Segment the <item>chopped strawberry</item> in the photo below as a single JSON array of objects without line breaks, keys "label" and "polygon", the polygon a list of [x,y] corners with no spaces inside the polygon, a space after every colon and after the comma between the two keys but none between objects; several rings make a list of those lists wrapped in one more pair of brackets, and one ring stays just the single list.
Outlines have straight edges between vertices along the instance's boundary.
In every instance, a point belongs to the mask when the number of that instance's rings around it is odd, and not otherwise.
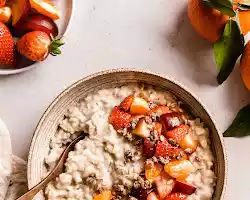
[{"label": "chopped strawberry", "polygon": [[127,97],[120,103],[120,107],[125,111],[128,111],[130,108],[134,100],[134,97],[133,96],[129,96]]},{"label": "chopped strawberry", "polygon": [[157,143],[156,145],[156,149],[155,156],[157,157],[161,156],[163,157],[168,156],[173,157],[177,157],[180,153],[184,153],[182,149],[175,146],[172,146],[167,140],[167,139],[162,136],[160,137],[165,139],[162,140],[161,138]]},{"label": "chopped strawberry", "polygon": [[158,196],[153,192],[152,192],[147,196],[147,200],[159,200]]},{"label": "chopped strawberry", "polygon": [[160,116],[160,120],[163,125],[163,128],[165,133],[170,130],[171,130],[180,125],[181,125],[180,114],[175,112],[171,112],[173,113],[166,113]]},{"label": "chopped strawberry", "polygon": [[189,130],[189,126],[185,125],[181,125],[177,127],[172,130],[166,132],[168,133],[166,134],[168,138],[172,138],[173,139],[178,143],[187,135]]},{"label": "chopped strawberry", "polygon": [[161,135],[162,131],[162,124],[159,122],[154,122],[153,127],[154,125],[153,130],[154,131],[158,134],[159,137]]},{"label": "chopped strawberry", "polygon": [[188,195],[181,193],[173,193],[171,194],[164,199],[166,200],[186,200],[188,196]]},{"label": "chopped strawberry", "polygon": [[158,116],[162,116],[161,115],[169,112],[169,108],[166,106],[158,106],[152,109],[146,114],[151,115],[154,113]]},{"label": "chopped strawberry", "polygon": [[148,157],[152,157],[154,155],[155,151],[155,142],[154,142],[147,138],[144,139],[143,148],[143,154]]},{"label": "chopped strawberry", "polygon": [[174,187],[175,183],[174,179],[173,179],[164,172],[162,172],[160,176],[158,176],[155,180],[157,192],[158,192],[160,199],[163,199],[169,195],[172,191]]},{"label": "chopped strawberry", "polygon": [[109,122],[112,126],[113,124],[114,129],[117,130],[124,128],[126,128],[130,126],[130,120],[131,116],[130,114],[120,110],[121,109],[117,106],[116,105],[113,109],[113,110],[110,115],[109,120]]}]

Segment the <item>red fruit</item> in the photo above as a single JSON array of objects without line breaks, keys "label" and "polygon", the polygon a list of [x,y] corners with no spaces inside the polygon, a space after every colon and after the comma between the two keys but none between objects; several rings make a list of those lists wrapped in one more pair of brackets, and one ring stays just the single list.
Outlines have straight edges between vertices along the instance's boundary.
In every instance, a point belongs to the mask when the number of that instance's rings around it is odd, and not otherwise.
[{"label": "red fruit", "polygon": [[153,192],[152,192],[148,195],[147,200],[159,200],[159,199],[155,193]]},{"label": "red fruit", "polygon": [[176,180],[175,186],[173,190],[174,192],[178,192],[190,195],[194,193],[196,191],[196,187],[190,184],[180,181]]},{"label": "red fruit", "polygon": [[160,177],[159,175],[155,180],[157,192],[158,192],[160,199],[163,199],[169,195],[172,191],[174,187],[175,183],[174,179],[173,179],[164,172],[162,172]]},{"label": "red fruit", "polygon": [[50,36],[51,33],[55,38],[58,34],[58,28],[54,21],[48,17],[45,16],[40,14],[36,14],[30,16],[24,20],[19,22],[15,27],[15,33],[16,31],[18,35],[23,35],[29,32],[36,31],[42,31],[46,33]]},{"label": "red fruit", "polygon": [[166,132],[173,129],[178,126],[181,125],[181,122],[179,113],[176,113],[172,112],[174,113],[168,113],[161,115],[160,120],[163,125],[164,132]]},{"label": "red fruit", "polygon": [[167,196],[165,200],[186,200],[188,196],[188,195],[181,193],[174,193],[170,194],[169,196]]},{"label": "red fruit", "polygon": [[189,126],[185,125],[181,125],[177,127],[172,130],[168,131],[167,131],[166,135],[168,138],[172,138],[173,139],[178,143],[187,135],[189,130]]},{"label": "red fruit", "polygon": [[[161,156],[162,157],[168,156],[176,158],[174,157],[177,157],[181,152],[184,156],[185,154],[182,149],[179,148],[175,146],[172,146],[164,137],[164,140],[159,140],[156,145],[155,156],[157,157]],[[163,137],[162,135],[161,137]]]},{"label": "red fruit", "polygon": [[128,111],[130,108],[134,100],[134,97],[133,96],[129,96],[127,97],[120,103],[120,107],[125,111]]},{"label": "red fruit", "polygon": [[148,157],[152,157],[155,153],[155,142],[151,141],[150,139],[146,138],[145,140],[144,138],[143,150],[143,154]]},{"label": "red fruit", "polygon": [[6,2],[6,0],[0,0],[0,8],[4,6]]},{"label": "red fruit", "polygon": [[46,59],[48,57],[49,53],[55,56],[56,55],[60,54],[61,52],[58,48],[64,44],[59,40],[54,40],[54,38],[51,42],[51,38],[45,33],[41,31],[34,31],[24,35],[24,36],[17,41],[17,48],[18,52],[29,59],[33,61],[42,61]]},{"label": "red fruit", "polygon": [[15,61],[15,53],[14,40],[9,30],[6,25],[1,22],[0,23],[0,65],[13,66]]},{"label": "red fruit", "polygon": [[29,0],[17,0],[14,4],[13,2],[12,9],[12,25],[14,26],[22,19],[26,18],[30,12],[31,10],[31,6]]},{"label": "red fruit", "polygon": [[154,125],[153,131],[155,131],[159,137],[162,133],[162,124],[159,122],[154,122],[153,127]]},{"label": "red fruit", "polygon": [[112,126],[113,124],[114,129],[117,130],[124,128],[126,128],[130,126],[130,120],[131,116],[130,114],[125,112],[121,110],[120,109],[118,106],[115,106],[113,109],[113,110],[110,115],[109,120],[109,122]]}]

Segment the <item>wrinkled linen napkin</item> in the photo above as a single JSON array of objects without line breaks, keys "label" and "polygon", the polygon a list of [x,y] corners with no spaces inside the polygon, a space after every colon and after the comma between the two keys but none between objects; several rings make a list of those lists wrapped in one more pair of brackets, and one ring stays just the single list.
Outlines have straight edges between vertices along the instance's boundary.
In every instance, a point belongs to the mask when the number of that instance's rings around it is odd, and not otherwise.
[{"label": "wrinkled linen napkin", "polygon": [[23,194],[28,190],[27,185],[27,176],[26,178],[27,170],[27,165],[25,161],[13,155],[12,158],[12,173],[10,177],[10,180],[9,185],[5,199],[6,200],[14,200],[21,196]]}]

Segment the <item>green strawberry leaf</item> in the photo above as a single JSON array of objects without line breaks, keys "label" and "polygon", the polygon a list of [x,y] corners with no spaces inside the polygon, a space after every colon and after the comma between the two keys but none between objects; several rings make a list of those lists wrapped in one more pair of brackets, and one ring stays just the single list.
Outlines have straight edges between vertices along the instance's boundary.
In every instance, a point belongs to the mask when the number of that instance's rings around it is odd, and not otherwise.
[{"label": "green strawberry leaf", "polygon": [[241,11],[246,11],[250,10],[250,3],[238,3],[238,9],[243,10]]},{"label": "green strawberry leaf", "polygon": [[234,17],[236,15],[234,9],[233,11],[233,6],[231,1],[229,0],[202,0],[206,5],[212,8],[214,8],[222,12],[222,13],[231,17]]},{"label": "green strawberry leaf", "polygon": [[244,45],[244,37],[242,34],[237,22],[233,21],[235,20],[230,19],[227,23],[224,29],[224,31],[221,37],[214,45],[214,53],[219,73],[217,77],[217,81],[220,85],[221,84],[226,80],[232,71],[239,56],[243,53]]},{"label": "green strawberry leaf", "polygon": [[223,134],[224,137],[242,137],[249,136],[250,134],[250,104],[241,109],[238,113],[236,117],[232,123],[229,127]]}]

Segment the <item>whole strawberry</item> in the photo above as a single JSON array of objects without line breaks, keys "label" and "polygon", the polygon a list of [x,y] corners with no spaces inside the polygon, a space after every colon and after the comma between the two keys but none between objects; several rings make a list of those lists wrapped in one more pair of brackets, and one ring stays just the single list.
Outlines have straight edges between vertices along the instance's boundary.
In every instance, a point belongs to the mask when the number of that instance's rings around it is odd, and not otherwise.
[{"label": "whole strawberry", "polygon": [[45,60],[48,56],[50,54],[54,55],[55,56],[62,53],[59,49],[59,47],[65,44],[58,39],[55,40],[52,36],[51,39],[45,32],[39,31],[34,31],[26,34],[17,41],[17,48],[18,52],[29,59],[33,61],[41,61]]},{"label": "whole strawberry", "polygon": [[14,40],[9,30],[6,25],[1,22],[0,23],[0,66],[2,67],[3,65],[8,66],[12,66],[14,65],[15,51]]}]

